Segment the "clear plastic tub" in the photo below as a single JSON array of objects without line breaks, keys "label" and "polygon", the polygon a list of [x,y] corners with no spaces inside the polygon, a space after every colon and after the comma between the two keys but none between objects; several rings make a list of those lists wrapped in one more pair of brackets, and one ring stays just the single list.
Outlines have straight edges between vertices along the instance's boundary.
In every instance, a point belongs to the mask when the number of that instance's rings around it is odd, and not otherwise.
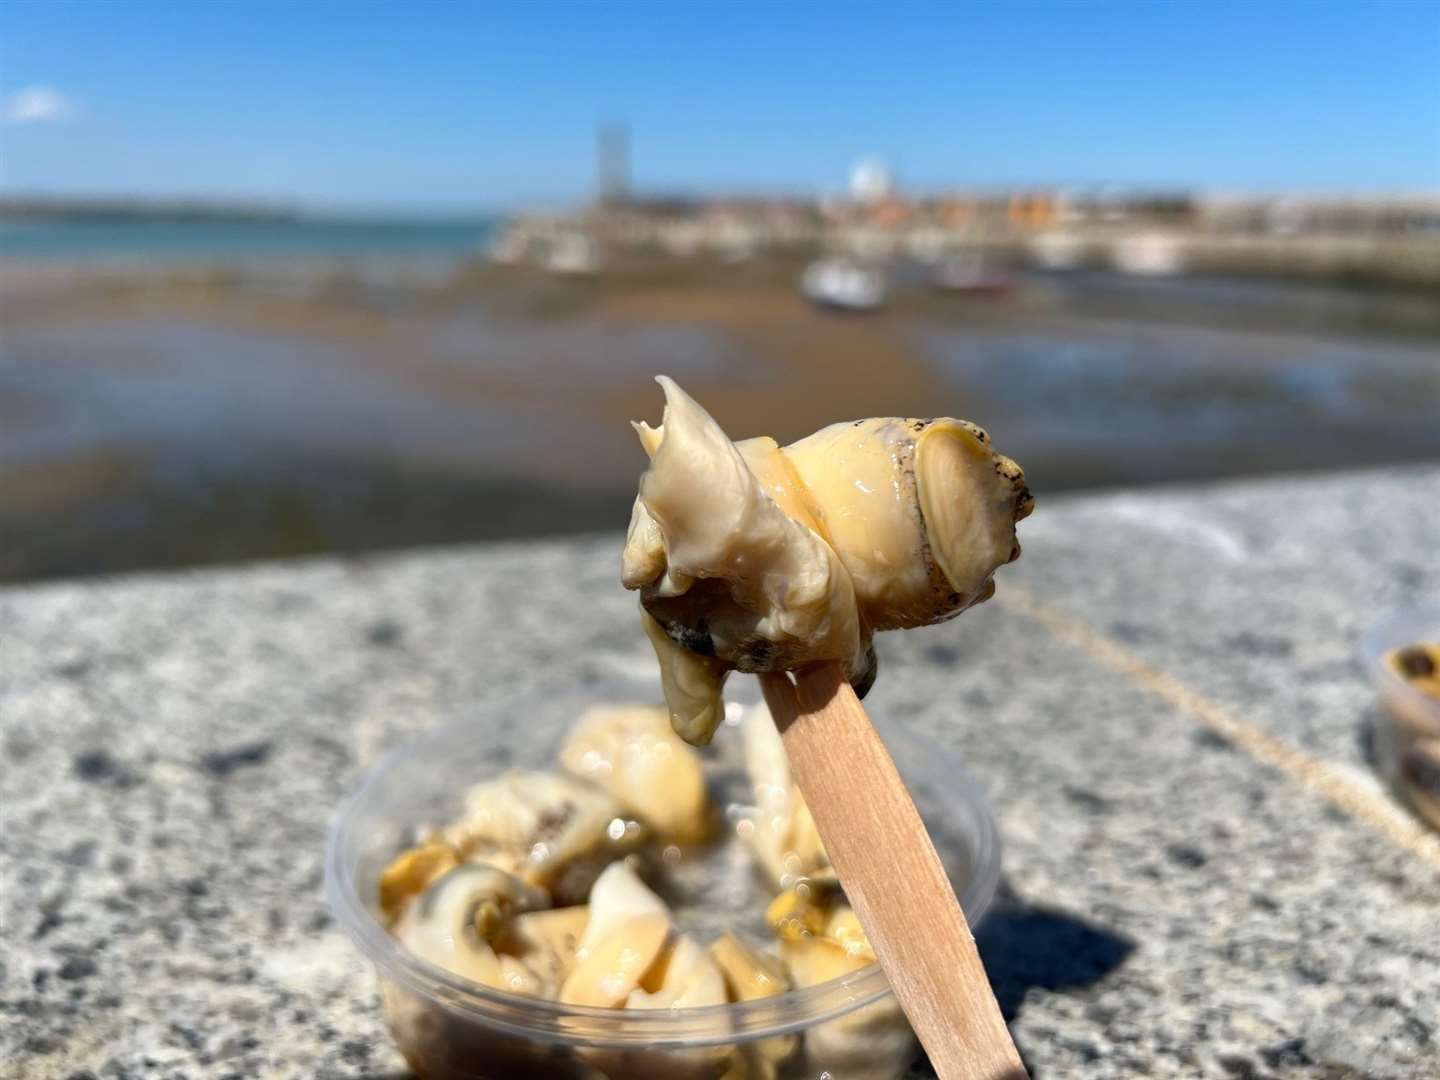
[{"label": "clear plastic tub", "polygon": [[1440,830],[1440,700],[1418,691],[1382,661],[1389,650],[1422,642],[1440,642],[1440,603],[1405,608],[1385,616],[1362,637],[1361,651],[1382,705],[1382,717],[1376,728],[1375,749],[1378,768],[1398,793],[1430,825]]},{"label": "clear plastic tub", "polygon": [[[378,969],[387,1023],[409,1066],[425,1078],[722,1078],[726,1080],[840,1077],[852,1080],[900,1077],[918,1056],[918,1049],[878,965],[811,987],[741,1004],[672,1010],[626,1010],[579,1007],[518,996],[479,985],[418,959],[387,932],[378,917],[377,884],[381,869],[426,826],[455,819],[467,787],[512,768],[553,768],[558,744],[582,709],[591,704],[658,701],[655,683],[617,680],[533,695],[482,708],[466,721],[435,730],[386,757],[340,809],[331,830],[326,857],[327,892],[338,922]],[[681,928],[708,940],[727,927],[758,941],[765,939],[761,914],[772,893],[735,832],[740,807],[750,800],[735,723],[742,707],[759,699],[752,679],[733,678],[727,720],[704,757],[712,801],[725,816],[715,842],[671,867],[679,886],[668,895]],[[1000,846],[994,820],[983,796],[953,755],[881,714],[874,718],[927,823],[972,926],[978,922],[993,896],[1000,872]]]}]

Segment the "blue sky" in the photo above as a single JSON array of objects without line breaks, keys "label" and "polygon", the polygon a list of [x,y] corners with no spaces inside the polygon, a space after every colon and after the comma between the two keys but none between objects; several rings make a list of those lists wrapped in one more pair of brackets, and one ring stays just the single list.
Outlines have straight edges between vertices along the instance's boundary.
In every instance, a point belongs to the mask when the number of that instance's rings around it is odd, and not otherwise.
[{"label": "blue sky", "polygon": [[0,188],[31,191],[263,196],[351,206],[480,207],[584,196],[592,185],[595,124],[618,117],[631,125],[637,183],[653,190],[814,192],[840,183],[854,158],[878,154],[912,187],[1061,183],[1181,184],[1223,189],[1440,189],[1440,3],[950,3],[476,3],[43,3],[12,0],[0,7]]}]

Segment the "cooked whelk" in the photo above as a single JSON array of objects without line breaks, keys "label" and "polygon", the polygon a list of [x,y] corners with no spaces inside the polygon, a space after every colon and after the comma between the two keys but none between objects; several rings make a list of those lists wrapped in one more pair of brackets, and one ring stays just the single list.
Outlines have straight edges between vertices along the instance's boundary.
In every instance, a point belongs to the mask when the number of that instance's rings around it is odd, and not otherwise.
[{"label": "cooked whelk", "polygon": [[625,586],[639,590],[676,731],[690,743],[707,743],[720,719],[719,694],[728,670],[771,672],[823,660],[838,661],[861,692],[874,677],[873,631],[940,622],[989,597],[996,568],[1019,556],[1014,524],[1033,508],[1023,473],[1015,463],[994,452],[984,431],[966,421],[882,418],[832,425],[786,448],[765,437],[733,444],[710,416],[669,378],[660,378],[667,402],[662,426],[635,425],[652,463],[642,478],[621,566]]},{"label": "cooked whelk", "polygon": [[1405,647],[1393,649],[1384,655],[1383,662],[1396,674],[1418,692],[1440,700],[1440,643],[1418,642]]},{"label": "cooked whelk", "polygon": [[[790,989],[790,981],[779,959],[752,947],[730,930],[710,944],[710,955],[724,977],[728,997],[733,1002],[747,1002],[775,996]],[[727,1075],[752,1080],[773,1080],[782,1064],[793,1055],[799,1040],[792,1035],[773,1037],[740,1046],[738,1058]]]},{"label": "cooked whelk", "polygon": [[517,878],[493,867],[473,863],[456,866],[437,879],[403,912],[393,931],[398,939],[421,958],[481,984],[532,997],[546,994],[545,980],[517,957],[497,954],[492,943],[508,920],[523,912],[545,907],[549,897]]},{"label": "cooked whelk", "polygon": [[871,630],[911,628],[946,620],[992,595],[995,570],[1019,556],[1014,525],[1034,508],[1020,466],[994,451],[984,430],[966,420],[875,418],[829,426],[784,449],[819,508],[823,531],[850,572],[863,618]]},{"label": "cooked whelk", "polygon": [[785,890],[774,898],[766,911],[766,921],[781,942],[798,942],[822,939],[837,946],[849,956],[861,959],[868,963],[875,959],[874,952],[853,910],[846,901],[838,881],[823,882],[805,882]]},{"label": "cooked whelk", "polygon": [[752,786],[756,809],[742,833],[766,871],[779,887],[788,888],[805,879],[831,879],[834,873],[807,804],[792,779],[789,761],[780,735],[767,708],[762,704],[748,710],[741,724],[745,764]]},{"label": "cooked whelk", "polygon": [[667,906],[653,893],[623,861],[608,866],[596,880],[590,894],[589,919],[578,946],[575,965],[561,989],[559,999],[565,1003],[620,1008],[668,946],[673,932],[673,919]]},{"label": "cooked whelk", "polygon": [[626,1007],[632,1009],[700,1007],[727,1003],[725,979],[708,952],[689,935],[676,935],[641,982],[641,986],[630,993],[626,1001]]},{"label": "cooked whelk", "polygon": [[590,917],[587,906],[572,906],[563,908],[527,912],[518,915],[505,924],[493,940],[493,947],[499,953],[517,958],[543,981],[545,997],[554,998],[575,965],[579,943]]},{"label": "cooked whelk", "polygon": [[727,931],[710,945],[711,956],[722,973],[731,1000],[741,1002],[761,999],[781,993],[789,989],[789,980],[779,960],[749,946],[731,931]]},{"label": "cooked whelk", "polygon": [[[875,962],[873,950],[838,887],[804,884],[778,896],[767,911],[767,919],[780,941],[781,955],[797,988],[813,986],[855,972]],[[805,1051],[810,1074],[862,1075],[889,1062],[906,1059],[915,1038],[895,997],[888,998],[814,1027],[806,1034]]]},{"label": "cooked whelk", "polygon": [[626,587],[642,590],[642,604],[673,644],[657,646],[663,671],[667,674],[679,664],[674,648],[724,661],[723,666],[690,665],[684,670],[693,682],[682,691],[666,682],[666,697],[677,732],[690,743],[706,744],[720,720],[719,689],[728,668],[756,671],[793,666],[820,655],[843,660],[854,671],[863,666],[863,654],[853,592],[841,561],[817,533],[788,515],[764,490],[739,450],[707,413],[671,380],[662,378],[667,400],[663,428],[636,427],[653,463],[643,477],[623,557],[622,576]]},{"label": "cooked whelk", "polygon": [[701,654],[679,645],[651,615],[642,608],[640,615],[643,629],[657,656],[671,723],[675,731],[692,744],[703,745],[721,720],[719,691],[728,673],[728,665],[714,656]]},{"label": "cooked whelk", "polygon": [[556,773],[513,771],[469,789],[464,818],[445,831],[443,838],[467,859],[497,865],[533,884],[548,889],[557,902],[582,902],[592,882],[603,867],[637,846],[640,829],[626,820],[624,810],[611,794],[576,778]]},{"label": "cooked whelk", "polygon": [[1376,753],[1381,766],[1413,809],[1434,826],[1440,829],[1440,725],[1436,718],[1435,703],[1440,701],[1440,642],[1416,642],[1384,654],[1383,661],[1415,694],[1386,691],[1383,698],[1391,723],[1377,727]]},{"label": "cooked whelk", "polygon": [[566,770],[606,790],[628,811],[639,818],[660,836],[681,842],[702,841],[709,830],[705,783],[700,756],[674,733],[665,710],[651,706],[592,707],[581,716],[560,750],[560,763]]},{"label": "cooked whelk", "polygon": [[671,936],[672,927],[666,919],[655,916],[639,917],[617,928],[612,936],[602,939],[578,954],[576,965],[561,987],[559,998],[562,1003],[611,1008],[624,1007],[631,993],[639,987],[644,976],[655,965]]},{"label": "cooked whelk", "polygon": [[413,897],[419,894],[436,879],[459,864],[460,860],[457,852],[448,844],[438,839],[431,839],[400,854],[382,872],[379,884],[379,901],[382,912],[391,923],[395,921]]},{"label": "cooked whelk", "polygon": [[[559,999],[565,1003],[629,1009],[674,1009],[723,1004],[727,998],[722,974],[704,949],[688,936],[677,932],[670,910],[625,863],[615,863],[598,878],[591,893],[590,918],[578,950],[576,966],[562,988]],[[728,1047],[701,1047],[683,1050],[631,1050],[581,1049],[578,1054],[605,1075],[634,1077],[645,1080],[716,1080],[733,1054]]]}]

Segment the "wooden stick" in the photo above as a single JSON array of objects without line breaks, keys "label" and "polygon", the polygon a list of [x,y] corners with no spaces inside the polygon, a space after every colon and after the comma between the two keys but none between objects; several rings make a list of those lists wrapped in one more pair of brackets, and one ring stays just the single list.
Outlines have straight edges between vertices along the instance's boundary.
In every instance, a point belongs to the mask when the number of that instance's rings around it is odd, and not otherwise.
[{"label": "wooden stick", "polygon": [[1024,1080],[1027,1074],[992,993],[971,932],[931,840],[891,758],[839,666],[828,662],[796,672],[794,683],[786,673],[761,674],[760,682],[786,749],[797,785],[806,799],[836,872],[904,1011],[941,1080]]}]

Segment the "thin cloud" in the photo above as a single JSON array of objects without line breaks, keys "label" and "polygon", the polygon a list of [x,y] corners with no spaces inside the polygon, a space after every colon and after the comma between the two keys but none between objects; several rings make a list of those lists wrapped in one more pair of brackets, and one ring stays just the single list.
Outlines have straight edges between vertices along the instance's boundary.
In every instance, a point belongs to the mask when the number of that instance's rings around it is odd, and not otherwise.
[{"label": "thin cloud", "polygon": [[32,85],[17,90],[0,100],[0,121],[10,124],[36,124],[64,122],[74,117],[77,111],[75,103],[53,87],[41,85]]}]

